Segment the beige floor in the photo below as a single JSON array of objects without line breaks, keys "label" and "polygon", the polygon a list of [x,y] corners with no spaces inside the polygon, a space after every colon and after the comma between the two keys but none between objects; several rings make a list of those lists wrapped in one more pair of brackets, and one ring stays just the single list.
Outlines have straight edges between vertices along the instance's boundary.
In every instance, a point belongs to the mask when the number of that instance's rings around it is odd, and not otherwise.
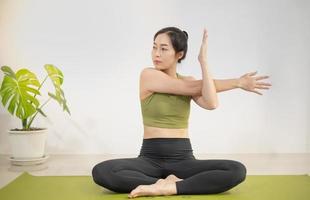
[{"label": "beige floor", "polygon": [[[237,160],[245,164],[247,168],[247,175],[272,175],[289,174],[291,175],[310,174],[310,154],[222,154],[214,155],[216,154],[209,155],[195,155],[197,159],[230,159]],[[65,176],[85,175],[90,176],[92,167],[96,164],[104,160],[118,158],[134,157],[137,155],[50,155],[46,163],[41,165],[42,167],[46,167],[46,169],[35,171],[31,168],[26,168],[30,174],[40,176],[54,176],[67,175]],[[0,155],[0,188],[2,188],[22,173],[21,169],[12,167],[10,163],[8,155]]]}]

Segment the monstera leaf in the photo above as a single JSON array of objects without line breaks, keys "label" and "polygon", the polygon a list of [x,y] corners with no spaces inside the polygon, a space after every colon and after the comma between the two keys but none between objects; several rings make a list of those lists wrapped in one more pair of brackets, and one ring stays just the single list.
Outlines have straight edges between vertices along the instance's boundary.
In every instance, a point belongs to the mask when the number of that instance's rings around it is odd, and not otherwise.
[{"label": "monstera leaf", "polygon": [[8,103],[8,110],[11,114],[16,116],[21,119],[26,119],[37,111],[36,109],[39,107],[39,101],[33,96],[40,95],[38,88],[40,84],[35,74],[30,71],[26,69],[19,69],[15,75],[14,71],[8,66],[4,66],[0,68],[5,74],[0,90],[0,94],[2,98],[2,103],[5,107]]},{"label": "monstera leaf", "polygon": [[70,114],[69,108],[68,108],[64,93],[62,89],[61,90],[61,86],[63,82],[63,74],[58,68],[53,65],[49,64],[46,64],[44,67],[48,74],[48,75],[52,81],[53,84],[55,88],[55,94],[49,92],[48,95],[55,100],[61,105],[63,106],[63,110],[68,112]]}]

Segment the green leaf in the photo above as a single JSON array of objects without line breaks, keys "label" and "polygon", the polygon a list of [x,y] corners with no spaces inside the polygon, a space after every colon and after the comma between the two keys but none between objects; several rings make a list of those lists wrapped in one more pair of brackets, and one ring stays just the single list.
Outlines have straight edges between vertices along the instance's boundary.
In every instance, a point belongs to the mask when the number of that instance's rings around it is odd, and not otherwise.
[{"label": "green leaf", "polygon": [[67,111],[71,116],[71,113],[69,109],[65,103],[63,106],[63,110]]},{"label": "green leaf", "polygon": [[16,109],[17,103],[17,99],[16,101],[17,97],[18,96],[13,96],[13,97],[10,102],[8,108],[8,110],[13,116]]},{"label": "green leaf", "polygon": [[2,66],[1,69],[4,73],[4,74],[13,78],[16,78],[16,76],[14,72],[10,67],[6,66]]},{"label": "green leaf", "polygon": [[62,85],[63,81],[63,74],[58,68],[53,65],[49,64],[46,64],[44,67],[46,70],[55,87],[58,86],[60,87]]},{"label": "green leaf", "polygon": [[29,84],[39,87],[40,85],[40,84],[35,74],[31,72],[27,69],[21,69],[17,71],[16,76],[17,79],[20,84],[20,85],[24,85],[24,84],[28,85]]},{"label": "green leaf", "polygon": [[26,119],[32,115],[36,112],[36,108],[39,107],[39,103],[38,99],[34,98],[34,94],[41,94],[37,89],[40,85],[36,75],[27,69],[19,69],[15,75],[14,71],[8,66],[4,66],[0,68],[5,74],[3,81],[1,85],[0,92],[1,97],[3,106],[6,106],[8,103],[8,110],[11,114],[16,116],[21,119]]},{"label": "green leaf", "polygon": [[47,117],[47,115],[39,108],[37,108],[37,111],[42,115],[45,117]]},{"label": "green leaf", "polygon": [[25,91],[35,94],[40,95],[40,92],[36,89],[22,85],[22,86],[19,87],[21,88]]},{"label": "green leaf", "polygon": [[48,92],[48,95],[54,99],[55,100],[59,102],[57,103],[61,103],[61,99],[60,101],[56,96],[57,95],[51,94],[53,93]]},{"label": "green leaf", "polygon": [[63,73],[58,68],[53,65],[49,64],[47,64],[44,66],[47,72],[50,79],[51,79],[55,89],[55,94],[49,93],[47,94],[54,99],[64,108],[62,109],[70,114],[69,108],[68,108],[63,90],[62,91],[61,86],[63,82]]}]

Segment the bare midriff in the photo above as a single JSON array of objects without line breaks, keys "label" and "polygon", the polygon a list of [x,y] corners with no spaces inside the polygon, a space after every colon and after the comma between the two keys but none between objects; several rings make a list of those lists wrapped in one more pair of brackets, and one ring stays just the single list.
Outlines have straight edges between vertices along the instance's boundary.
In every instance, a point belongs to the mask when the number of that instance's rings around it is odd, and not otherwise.
[{"label": "bare midriff", "polygon": [[188,138],[188,128],[180,129],[164,128],[154,127],[144,125],[144,139],[153,138]]}]

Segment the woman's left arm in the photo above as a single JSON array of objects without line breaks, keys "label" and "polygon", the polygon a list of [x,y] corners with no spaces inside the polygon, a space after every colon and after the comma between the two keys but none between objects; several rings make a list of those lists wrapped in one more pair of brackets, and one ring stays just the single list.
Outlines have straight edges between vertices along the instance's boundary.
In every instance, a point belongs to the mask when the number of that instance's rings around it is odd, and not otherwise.
[{"label": "woman's left arm", "polygon": [[210,73],[209,68],[207,61],[207,52],[208,36],[207,31],[208,30],[204,29],[202,42],[200,50],[198,57],[199,62],[201,66],[202,73],[201,88],[201,95],[197,96],[193,96],[193,100],[200,106],[206,109],[211,110],[212,110],[218,107],[218,100],[216,88],[215,83]]},{"label": "woman's left arm", "polygon": [[259,81],[265,79],[269,78],[269,76],[254,76],[258,73],[256,72],[250,72],[252,73],[247,73],[243,75],[239,78],[233,79],[221,79],[223,80],[214,79],[214,82],[216,89],[217,92],[221,92],[226,91],[237,88],[240,88],[246,91],[253,92],[257,94],[262,95],[257,89],[268,89],[272,85],[269,83]]}]

